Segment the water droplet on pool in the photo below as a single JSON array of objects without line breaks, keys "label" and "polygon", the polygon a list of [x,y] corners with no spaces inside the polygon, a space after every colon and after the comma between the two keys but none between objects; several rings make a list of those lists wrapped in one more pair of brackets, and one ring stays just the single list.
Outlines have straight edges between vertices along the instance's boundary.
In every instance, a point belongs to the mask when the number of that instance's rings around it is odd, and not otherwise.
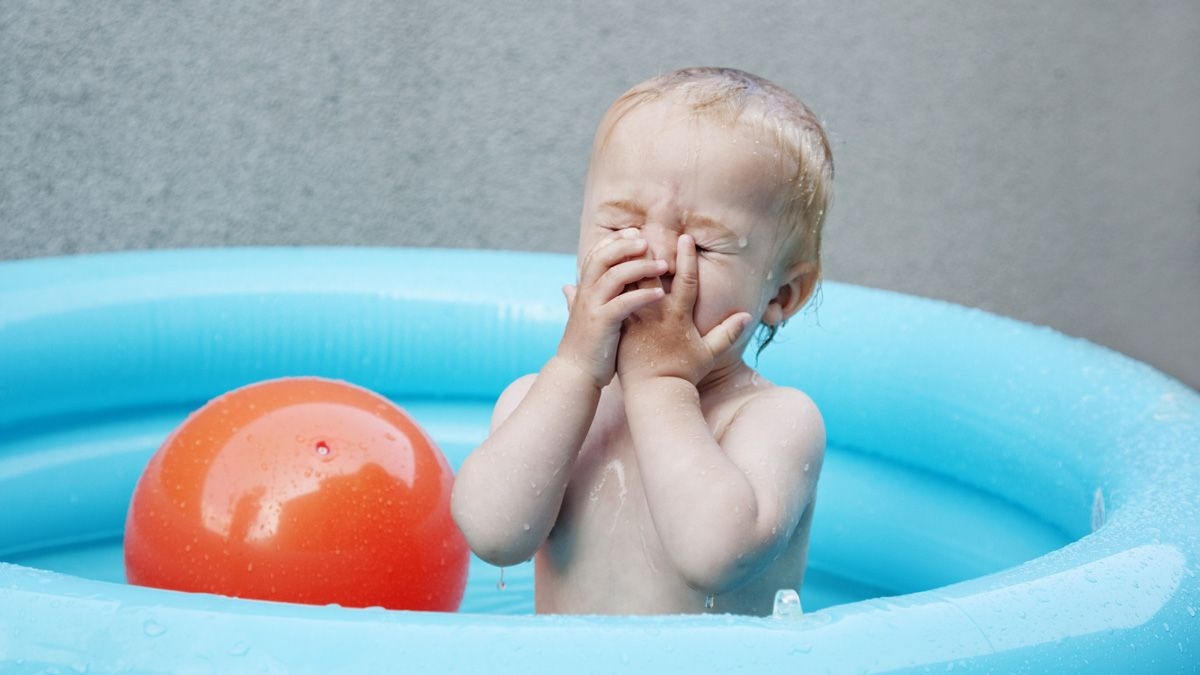
[{"label": "water droplet on pool", "polygon": [[250,651],[250,646],[243,642],[236,642],[230,649],[228,653],[232,656],[244,656]]},{"label": "water droplet on pool", "polygon": [[504,568],[500,568],[500,577],[496,587],[497,589],[502,591],[506,589],[507,585],[504,578],[505,571]]},{"label": "water droplet on pool", "polygon": [[805,643],[798,643],[792,646],[792,653],[806,654],[811,653],[812,649],[812,645]]},{"label": "water droplet on pool", "polygon": [[1106,520],[1105,509],[1105,501],[1101,487],[1097,487],[1094,494],[1092,509],[1091,524],[1093,532],[1099,530]]},{"label": "water droplet on pool", "polygon": [[713,609],[715,605],[715,596],[711,594],[706,595],[704,605],[705,609]]},{"label": "water droplet on pool", "polygon": [[781,589],[776,592],[772,617],[777,619],[790,618],[798,618],[802,613],[800,598],[797,592],[793,589]]},{"label": "water droplet on pool", "polygon": [[143,632],[148,636],[153,637],[157,637],[167,632],[166,628],[152,619],[147,619],[143,624]]}]

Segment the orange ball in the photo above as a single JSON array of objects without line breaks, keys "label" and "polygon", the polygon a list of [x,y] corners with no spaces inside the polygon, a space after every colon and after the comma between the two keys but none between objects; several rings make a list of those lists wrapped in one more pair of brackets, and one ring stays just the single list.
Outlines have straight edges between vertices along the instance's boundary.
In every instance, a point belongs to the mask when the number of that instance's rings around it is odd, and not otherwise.
[{"label": "orange ball", "polygon": [[256,383],[219,396],[188,417],[153,456],[135,488],[125,527],[125,569],[129,583],[160,588],[302,603],[418,610],[455,611],[465,590],[469,554],[465,539],[451,519],[449,502],[454,475],[441,451],[405,412],[381,396],[347,383],[316,378],[289,378]]}]

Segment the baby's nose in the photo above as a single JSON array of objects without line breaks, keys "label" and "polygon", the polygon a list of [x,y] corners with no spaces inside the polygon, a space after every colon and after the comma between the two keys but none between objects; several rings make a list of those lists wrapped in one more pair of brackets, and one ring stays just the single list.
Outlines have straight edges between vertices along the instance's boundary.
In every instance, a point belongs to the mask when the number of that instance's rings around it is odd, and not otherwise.
[{"label": "baby's nose", "polygon": [[649,253],[653,259],[666,261],[668,268],[667,275],[673,275],[675,271],[676,257],[676,242],[678,237],[676,233],[663,230],[644,232],[643,236],[647,239]]}]

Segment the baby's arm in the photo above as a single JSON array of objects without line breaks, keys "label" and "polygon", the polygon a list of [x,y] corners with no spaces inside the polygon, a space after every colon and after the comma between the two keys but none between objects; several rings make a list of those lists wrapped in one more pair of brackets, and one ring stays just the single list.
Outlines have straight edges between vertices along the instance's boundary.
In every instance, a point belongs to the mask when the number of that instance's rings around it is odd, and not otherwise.
[{"label": "baby's arm", "polygon": [[736,588],[760,572],[782,552],[791,539],[805,509],[814,496],[825,444],[824,426],[815,405],[802,392],[780,387],[758,394],[742,406],[720,440],[715,439],[701,413],[696,387],[677,377],[647,379],[626,390],[626,409],[648,506],[662,544],[681,576],[694,588],[716,594]]},{"label": "baby's arm", "polygon": [[451,504],[453,516],[476,555],[498,566],[515,565],[532,557],[553,528],[576,459],[591,424],[602,388],[613,379],[621,322],[634,311],[662,298],[662,289],[637,288],[637,282],[663,274],[666,264],[644,258],[647,245],[635,230],[627,230],[605,237],[581,261],[579,285],[566,288],[570,314],[558,351],[537,374],[516,381],[501,395],[493,415],[492,434],[463,464],[456,477]]},{"label": "baby's arm", "polygon": [[747,324],[748,314],[734,315],[701,337],[691,319],[698,288],[696,252],[690,237],[679,237],[676,274],[670,296],[628,319],[618,361],[628,420],[651,517],[665,549],[681,576],[693,587],[713,594],[735,588],[765,568],[786,546],[813,496],[825,445],[823,422],[814,404],[802,392],[782,387],[759,392],[742,405],[720,439],[715,438],[702,413],[697,385],[709,372],[718,358],[733,345]]}]

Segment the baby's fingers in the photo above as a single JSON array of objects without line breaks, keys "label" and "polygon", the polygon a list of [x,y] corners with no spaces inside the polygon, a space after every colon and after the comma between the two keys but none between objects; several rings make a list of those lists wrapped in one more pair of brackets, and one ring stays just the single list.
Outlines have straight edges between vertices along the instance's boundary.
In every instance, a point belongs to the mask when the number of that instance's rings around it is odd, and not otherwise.
[{"label": "baby's fingers", "polygon": [[716,356],[731,348],[737,341],[750,324],[752,318],[750,314],[745,312],[741,312],[731,316],[703,336],[703,341],[712,355]]},{"label": "baby's fingers", "polygon": [[652,288],[636,288],[625,291],[612,300],[607,307],[613,312],[613,316],[622,322],[636,312],[662,299],[665,295],[664,289],[660,286]]},{"label": "baby's fingers", "polygon": [[676,271],[672,283],[672,295],[676,296],[678,304],[690,311],[694,305],[698,292],[698,262],[694,239],[688,235],[682,235],[677,239],[676,252]]},{"label": "baby's fingers", "polygon": [[576,286],[572,284],[563,286],[562,291],[567,304],[568,312],[573,308],[577,290]]},{"label": "baby's fingers", "polygon": [[642,256],[647,248],[647,242],[639,236],[637,230],[627,228],[604,238],[587,253],[580,267],[580,285],[593,282],[602,275],[610,268],[622,261]]},{"label": "baby's fingers", "polygon": [[666,262],[647,258],[638,258],[623,262],[609,269],[597,284],[597,289],[603,293],[606,300],[616,297],[630,287],[643,288],[662,288],[662,284],[657,279],[667,271]]}]

